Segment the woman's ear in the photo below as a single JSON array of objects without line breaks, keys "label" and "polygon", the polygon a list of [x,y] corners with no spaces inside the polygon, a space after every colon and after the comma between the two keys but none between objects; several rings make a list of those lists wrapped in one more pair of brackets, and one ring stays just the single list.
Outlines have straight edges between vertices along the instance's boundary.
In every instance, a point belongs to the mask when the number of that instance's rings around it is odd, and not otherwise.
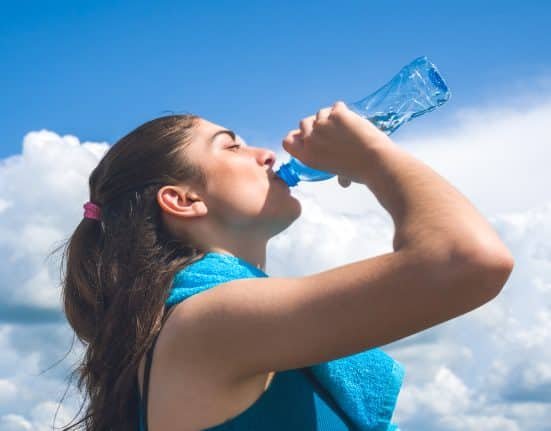
[{"label": "woman's ear", "polygon": [[157,201],[162,211],[176,217],[196,217],[206,215],[208,211],[207,207],[205,203],[198,194],[186,188],[178,186],[164,186],[157,192]]}]

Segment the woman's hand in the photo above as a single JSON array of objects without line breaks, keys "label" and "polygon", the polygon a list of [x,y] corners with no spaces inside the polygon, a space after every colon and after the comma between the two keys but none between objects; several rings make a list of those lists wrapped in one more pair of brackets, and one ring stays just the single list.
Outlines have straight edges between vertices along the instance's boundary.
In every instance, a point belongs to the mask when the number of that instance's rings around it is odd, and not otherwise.
[{"label": "woman's hand", "polygon": [[384,144],[389,140],[388,136],[369,121],[348,108],[344,102],[338,100],[333,106],[320,109],[317,114],[302,119],[299,124],[299,129],[291,130],[283,140],[283,148],[292,156],[314,169],[333,173],[339,177],[339,184],[343,187],[347,187],[353,182],[363,183],[366,170],[369,165],[369,159],[372,148]]}]

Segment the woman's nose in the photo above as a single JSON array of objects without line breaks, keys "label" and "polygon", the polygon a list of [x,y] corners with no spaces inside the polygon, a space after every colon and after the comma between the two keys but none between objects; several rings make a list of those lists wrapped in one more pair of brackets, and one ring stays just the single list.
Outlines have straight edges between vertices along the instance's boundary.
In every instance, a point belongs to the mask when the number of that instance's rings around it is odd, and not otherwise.
[{"label": "woman's nose", "polygon": [[271,169],[276,160],[276,156],[275,152],[269,149],[262,149],[261,156],[262,165],[263,164],[268,164]]},{"label": "woman's nose", "polygon": [[270,169],[273,165],[274,166],[276,154],[271,150],[267,150],[266,153],[266,163],[267,161],[270,165]]}]

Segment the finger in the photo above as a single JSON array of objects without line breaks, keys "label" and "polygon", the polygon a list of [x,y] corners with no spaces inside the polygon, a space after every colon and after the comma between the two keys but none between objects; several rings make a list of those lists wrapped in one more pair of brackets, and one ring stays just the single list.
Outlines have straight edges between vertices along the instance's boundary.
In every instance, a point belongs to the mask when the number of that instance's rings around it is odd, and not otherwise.
[{"label": "finger", "polygon": [[328,118],[330,113],[331,113],[332,108],[331,107],[327,107],[319,110],[316,115],[316,121],[319,121],[323,119],[327,119]]},{"label": "finger", "polygon": [[302,133],[300,129],[296,129],[289,131],[289,132],[286,136],[283,141],[288,143],[291,144],[295,143],[301,139],[301,135]]},{"label": "finger", "polygon": [[313,127],[313,122],[316,116],[312,115],[301,120],[299,124],[300,124],[300,129],[303,137],[308,136],[310,135]]},{"label": "finger", "polygon": [[344,101],[340,100],[339,100],[335,102],[332,107],[332,110],[337,111],[345,110],[348,109],[348,108]]},{"label": "finger", "polygon": [[302,143],[301,130],[295,129],[289,132],[283,140],[282,143],[283,148],[287,151],[294,154],[300,147]]}]

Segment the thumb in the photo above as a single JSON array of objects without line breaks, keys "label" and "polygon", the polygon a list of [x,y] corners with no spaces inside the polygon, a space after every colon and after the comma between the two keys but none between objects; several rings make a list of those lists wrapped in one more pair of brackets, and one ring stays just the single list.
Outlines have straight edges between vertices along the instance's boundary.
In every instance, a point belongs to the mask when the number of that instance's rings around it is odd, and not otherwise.
[{"label": "thumb", "polygon": [[347,188],[349,185],[350,187],[351,182],[350,178],[346,177],[338,176],[338,181],[340,185],[344,188]]}]

